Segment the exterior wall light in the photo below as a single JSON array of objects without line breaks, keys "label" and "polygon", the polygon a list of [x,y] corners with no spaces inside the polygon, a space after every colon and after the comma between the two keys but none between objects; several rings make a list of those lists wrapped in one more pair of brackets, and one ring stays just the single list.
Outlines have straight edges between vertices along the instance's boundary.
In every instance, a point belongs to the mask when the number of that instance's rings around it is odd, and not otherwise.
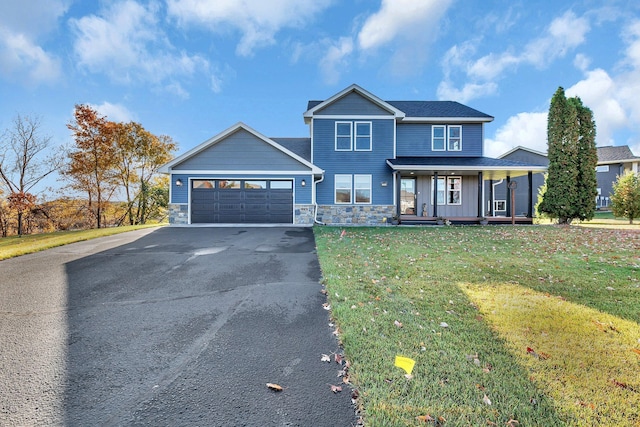
[{"label": "exterior wall light", "polygon": [[301,182],[301,186],[304,187],[306,186],[306,180],[303,179]]},{"label": "exterior wall light", "polygon": [[177,179],[179,180],[176,180],[175,185],[178,187],[182,187],[183,183],[181,179]]},{"label": "exterior wall light", "polygon": [[382,187],[387,187],[388,184],[387,181],[382,181],[381,184]]}]

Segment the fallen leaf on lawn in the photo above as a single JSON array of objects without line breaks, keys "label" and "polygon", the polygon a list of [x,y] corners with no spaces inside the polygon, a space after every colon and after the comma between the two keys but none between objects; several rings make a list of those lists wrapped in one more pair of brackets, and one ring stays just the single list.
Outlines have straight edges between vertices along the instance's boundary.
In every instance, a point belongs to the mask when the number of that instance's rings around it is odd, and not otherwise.
[{"label": "fallen leaf on lawn", "polygon": [[628,385],[626,383],[617,381],[618,380],[613,379],[612,382],[615,386],[625,389],[629,388],[628,387]]},{"label": "fallen leaf on lawn", "polygon": [[630,350],[639,355],[640,355],[640,349],[632,348],[634,349]]},{"label": "fallen leaf on lawn", "polygon": [[441,322],[439,326],[444,327],[442,328],[447,328],[450,326],[445,322]]},{"label": "fallen leaf on lawn", "polygon": [[267,383],[266,386],[271,389],[275,391],[283,391],[283,387],[277,384],[273,383]]},{"label": "fallen leaf on lawn", "polygon": [[414,376],[411,374],[405,374],[404,377],[408,380],[412,380]]},{"label": "fallen leaf on lawn", "polygon": [[395,319],[394,324],[395,326],[399,328],[402,328],[403,326],[404,325],[400,322],[396,320]]},{"label": "fallen leaf on lawn", "polygon": [[332,385],[330,384],[331,391],[334,393],[340,392],[342,391],[342,387],[340,386]]},{"label": "fallen leaf on lawn", "polygon": [[511,419],[505,424],[510,427],[515,427],[513,426],[519,425],[519,421],[518,421],[514,419]]},{"label": "fallen leaf on lawn", "polygon": [[491,405],[492,403],[491,401],[486,394],[485,394],[482,400],[483,400],[484,403],[488,405]]},{"label": "fallen leaf on lawn", "polygon": [[322,362],[330,362],[331,360],[330,356],[326,354],[322,354],[321,359]]},{"label": "fallen leaf on lawn", "polygon": [[325,303],[322,305],[325,310],[330,310],[331,308],[330,304],[326,303]]},{"label": "fallen leaf on lawn", "polygon": [[416,417],[416,420],[424,422],[432,422],[436,420],[428,414],[427,415],[423,415],[419,416]]}]

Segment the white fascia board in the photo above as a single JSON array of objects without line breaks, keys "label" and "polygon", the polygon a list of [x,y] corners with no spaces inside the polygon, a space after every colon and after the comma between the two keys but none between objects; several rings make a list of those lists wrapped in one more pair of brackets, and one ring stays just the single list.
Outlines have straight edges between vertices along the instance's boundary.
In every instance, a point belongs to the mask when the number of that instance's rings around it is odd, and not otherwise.
[{"label": "white fascia board", "polygon": [[313,117],[313,120],[320,120],[324,119],[331,120],[395,120],[395,117],[391,116],[373,115],[356,115],[347,114],[343,115],[318,115]]},{"label": "white fascia board", "polygon": [[492,117],[405,117],[400,121],[403,123],[463,123],[486,123],[491,122],[495,119]]},{"label": "white fascia board", "polygon": [[599,161],[598,160],[597,165],[605,165],[618,164],[633,163],[640,162],[640,158],[633,158],[631,159],[614,160],[608,161]]},{"label": "white fascia board", "polygon": [[405,117],[405,113],[383,100],[362,88],[356,84],[353,84],[312,108],[303,113],[305,120],[312,118],[315,112],[329,105],[351,92],[356,92],[368,99],[382,108],[388,111],[394,115],[394,118],[401,118]]},{"label": "white fascia board", "polygon": [[218,175],[231,176],[248,175],[246,176],[261,175],[287,176],[296,175],[320,175],[324,174],[324,170],[316,168],[316,170],[304,171],[299,170],[289,171],[252,170],[172,170],[171,173],[177,175],[189,175],[193,176],[198,175]]},{"label": "white fascia board", "polygon": [[547,154],[527,147],[522,146],[518,146],[514,148],[497,157],[499,159],[501,159],[519,150],[530,152],[530,153],[542,156],[547,157]]},{"label": "white fascia board", "polygon": [[479,167],[469,166],[439,165],[434,165],[430,166],[426,165],[413,165],[409,166],[405,165],[402,166],[394,165],[389,161],[387,159],[387,163],[393,170],[400,171],[406,170],[417,171],[449,171],[453,170],[458,171],[522,171],[543,172],[547,171],[548,168],[544,166],[513,166],[509,167],[491,166],[484,166]]}]

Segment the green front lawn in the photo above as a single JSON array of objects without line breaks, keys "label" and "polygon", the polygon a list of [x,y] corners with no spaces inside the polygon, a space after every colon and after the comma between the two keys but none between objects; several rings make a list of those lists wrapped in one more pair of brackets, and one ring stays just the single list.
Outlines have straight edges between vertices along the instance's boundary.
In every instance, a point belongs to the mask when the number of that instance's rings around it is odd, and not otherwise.
[{"label": "green front lawn", "polygon": [[[318,251],[331,309],[350,368],[350,380],[360,393],[359,403],[367,426],[447,425],[498,426],[599,426],[640,425],[640,231],[551,226],[495,226],[487,227],[315,228]],[[416,360],[411,378],[393,364],[396,354]]]}]

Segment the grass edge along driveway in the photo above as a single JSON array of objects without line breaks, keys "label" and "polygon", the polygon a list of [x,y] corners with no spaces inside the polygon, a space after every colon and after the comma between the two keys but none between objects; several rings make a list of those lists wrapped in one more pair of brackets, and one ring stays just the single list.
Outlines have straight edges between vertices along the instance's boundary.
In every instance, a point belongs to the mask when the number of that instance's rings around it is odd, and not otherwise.
[{"label": "grass edge along driveway", "polygon": [[[361,395],[359,401],[367,426],[448,425],[511,425],[515,426],[584,425],[640,425],[640,232],[629,230],[588,229],[579,227],[536,226],[532,227],[316,228],[316,241],[329,301],[345,352],[351,364],[350,379]],[[413,358],[417,362],[410,379],[393,362],[396,354]]]}]

